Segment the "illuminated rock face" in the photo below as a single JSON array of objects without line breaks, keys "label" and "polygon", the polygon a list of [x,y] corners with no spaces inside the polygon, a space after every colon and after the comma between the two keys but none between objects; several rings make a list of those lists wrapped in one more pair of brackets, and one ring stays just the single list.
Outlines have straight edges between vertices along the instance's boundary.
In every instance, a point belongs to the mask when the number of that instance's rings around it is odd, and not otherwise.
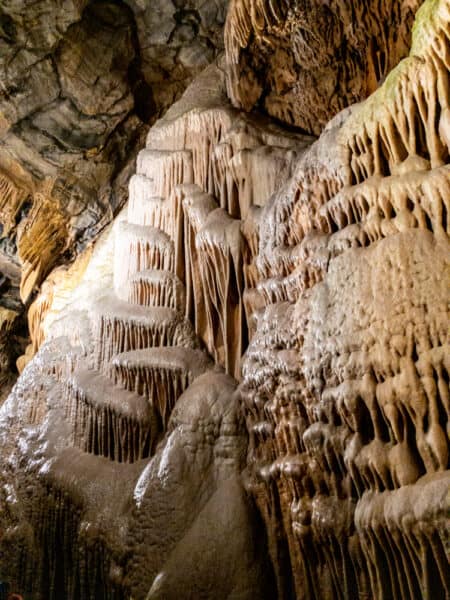
[{"label": "illuminated rock face", "polygon": [[[30,3],[23,0],[6,0],[0,7],[0,271],[20,314],[26,307],[54,266],[72,261],[114,217],[126,201],[128,181],[134,170],[136,154],[143,145],[148,127],[178,98],[192,80],[223,48],[222,30],[227,0],[187,0],[181,3],[164,0],[160,2],[71,0],[57,3],[47,0]],[[5,341],[7,346],[16,345],[23,319],[18,319]]]},{"label": "illuminated rock face", "polygon": [[[257,177],[257,155],[264,147],[266,170],[258,182],[258,203],[262,205],[281,183],[280,168],[289,176],[296,156],[311,141],[239,115],[226,102],[222,72],[212,66],[167,117],[151,130],[146,146],[137,157],[137,172],[131,180],[129,204],[91,253],[68,271],[57,270],[29,311],[33,346],[23,359],[24,373],[1,411],[2,454],[9,465],[24,460],[28,465],[15,473],[3,470],[2,548],[14,544],[14,550],[3,556],[1,566],[15,587],[33,598],[189,598],[210,597],[237,598],[272,597],[275,592],[273,570],[268,560],[265,536],[240,479],[246,460],[246,433],[233,376],[240,378],[240,360],[248,338],[243,300],[246,241],[240,230],[241,221],[228,213],[249,215],[253,206],[250,191],[242,192],[243,172],[235,169],[244,154],[249,177]],[[200,110],[190,110],[193,97]],[[30,362],[30,352],[39,350]]]},{"label": "illuminated rock face", "polygon": [[[0,412],[0,570],[17,590],[34,599],[125,598],[157,600],[212,598],[229,599],[442,598],[450,593],[445,549],[449,489],[448,284],[450,171],[449,96],[450,3],[428,0],[418,12],[411,52],[374,95],[331,120],[318,140],[290,132],[258,115],[241,113],[227,102],[223,63],[208,68],[150,131],[129,185],[129,203],[92,249],[68,270],[56,271],[29,312],[33,345],[23,363],[28,365]],[[4,315],[5,332],[13,315]]]},{"label": "illuminated rock face", "polygon": [[449,98],[449,2],[426,3],[419,14],[411,55],[391,74],[384,87],[349,115],[332,122],[319,140],[299,162],[293,178],[262,213],[256,287],[266,308],[258,314],[257,328],[245,358],[241,393],[250,437],[248,461],[248,488],[253,493],[267,526],[272,559],[277,571],[279,597],[314,598],[387,598],[445,597],[449,593],[445,543],[447,533],[449,404],[448,365],[449,147],[447,134]]}]

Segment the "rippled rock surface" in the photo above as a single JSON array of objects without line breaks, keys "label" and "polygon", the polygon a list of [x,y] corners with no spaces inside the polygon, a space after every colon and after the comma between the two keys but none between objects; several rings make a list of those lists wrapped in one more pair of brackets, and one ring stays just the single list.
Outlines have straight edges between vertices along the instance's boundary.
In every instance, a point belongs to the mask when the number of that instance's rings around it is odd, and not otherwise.
[{"label": "rippled rock surface", "polygon": [[[410,51],[369,99],[334,116],[317,139],[288,129],[260,114],[239,111],[226,96],[232,73],[226,59],[208,67],[150,130],[130,182],[128,204],[99,238],[71,267],[54,271],[28,312],[33,344],[22,361],[24,372],[0,411],[0,573],[16,591],[36,600],[85,599],[326,599],[444,598],[450,594],[447,550],[449,469],[448,309],[450,166],[450,1],[428,0],[417,10]],[[269,19],[277,15],[272,2],[249,2],[252,23],[258,26],[261,6]],[[233,2],[226,26],[238,28],[234,19],[247,3]],[[7,332],[15,315],[5,312],[0,333]],[[401,5],[414,13],[416,4]]]},{"label": "rippled rock surface", "polygon": [[3,308],[16,310],[19,316],[6,341],[10,373],[23,343],[23,313],[54,266],[71,263],[117,214],[127,199],[128,180],[134,171],[137,151],[143,146],[148,127],[178,99],[192,79],[223,50],[222,32],[227,0],[187,0],[181,3],[168,0],[145,2],[138,1],[42,0],[30,3],[23,0],[5,0],[0,8],[0,283],[8,293],[7,301],[1,300]]}]

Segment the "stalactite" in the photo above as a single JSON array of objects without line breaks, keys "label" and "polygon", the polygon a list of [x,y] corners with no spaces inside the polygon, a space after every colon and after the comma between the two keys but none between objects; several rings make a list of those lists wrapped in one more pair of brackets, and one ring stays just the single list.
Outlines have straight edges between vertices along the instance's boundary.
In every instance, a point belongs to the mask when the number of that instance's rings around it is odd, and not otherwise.
[{"label": "stalactite", "polygon": [[226,208],[231,215],[244,219],[252,206],[264,206],[270,197],[291,174],[291,165],[295,162],[296,154],[292,151],[287,151],[283,148],[265,147],[260,147],[253,150],[244,149],[235,154],[228,162],[227,167],[235,187],[234,195],[238,198],[239,208],[238,214],[234,215],[230,202]]},{"label": "stalactite", "polygon": [[108,297],[96,307],[92,315],[94,335],[94,361],[97,368],[107,369],[112,357],[116,354],[130,350],[148,348],[155,346],[172,346],[195,347],[197,343],[192,329],[189,322],[183,319],[182,315],[172,309],[161,307],[146,307],[134,306]]},{"label": "stalactite", "polygon": [[211,368],[212,364],[203,352],[177,347],[129,351],[116,355],[112,361],[110,370],[111,378],[115,385],[148,398],[151,406],[161,424],[161,430],[166,432],[169,418],[179,396],[193,383],[194,379]]},{"label": "stalactite", "polygon": [[153,269],[171,271],[174,267],[174,245],[168,235],[159,229],[127,223],[122,223],[118,229],[115,247],[114,268],[114,278],[116,290],[120,290],[133,275],[141,271]]},{"label": "stalactite", "polygon": [[[48,599],[142,597],[162,583],[175,546],[194,526],[210,491],[202,482],[210,477],[215,494],[222,479],[241,472],[246,441],[235,441],[243,416],[248,434],[245,482],[265,525],[279,598],[440,598],[450,595],[446,557],[449,449],[448,335],[449,133],[449,0],[427,0],[419,12],[411,54],[365,102],[335,117],[318,140],[284,131],[264,118],[238,114],[212,86],[224,78],[219,69],[206,70],[193,93],[189,92],[150,132],[131,181],[128,210],[113,227],[100,264],[110,277],[89,282],[95,291],[65,320],[56,323],[13,393],[11,425],[20,440],[5,468],[12,470],[31,452],[30,468],[1,480],[0,500],[8,493],[11,514],[24,504],[25,521],[19,550],[24,586]],[[303,7],[263,0],[234,0],[227,30],[229,88],[241,105],[250,107],[261,91],[257,79],[235,80],[241,71],[243,51],[261,37],[261,47],[278,37],[288,19],[295,58],[319,62],[307,43]],[[361,5],[336,4],[342,23],[328,5],[316,10],[319,19],[328,14],[330,31],[356,19],[375,28],[367,46],[367,88],[374,89],[396,59],[384,53],[396,42]],[[42,297],[30,312],[34,339],[43,343],[42,316],[52,303]],[[298,115],[287,92],[280,103],[272,96],[264,106],[292,122]],[[66,331],[88,311],[90,330]],[[359,67],[354,56],[341,76],[358,78]],[[188,514],[186,496],[192,493],[195,510]],[[409,19],[417,7],[415,2],[403,6]],[[153,528],[164,514],[164,536]],[[236,395],[234,380],[222,370],[242,380]],[[348,26],[344,33],[354,43],[355,31]],[[6,422],[0,421],[1,440],[5,439]],[[240,414],[231,406],[239,398]],[[41,573],[33,584],[33,569]]]},{"label": "stalactite", "polygon": [[129,188],[128,221],[130,223],[142,226],[148,226],[161,230],[171,237],[173,237],[172,226],[173,228],[173,221],[170,209],[170,204],[165,198],[152,195],[152,181],[142,175],[133,175],[130,181]]},{"label": "stalactite", "polygon": [[179,200],[180,208],[178,212],[179,216],[179,223],[178,227],[179,235],[177,249],[179,247],[177,265],[178,273],[184,277],[186,289],[186,316],[193,322],[196,334],[205,341],[207,333],[206,312],[202,290],[202,283],[200,271],[200,266],[196,244],[196,235],[206,221],[208,215],[218,207],[213,197],[197,189],[180,190]]},{"label": "stalactite", "polygon": [[217,209],[209,214],[203,226],[196,235],[195,244],[198,257],[206,322],[205,342],[208,349],[218,363],[223,365],[227,372],[239,379],[240,373],[240,358],[246,345],[247,334],[242,302],[243,286],[242,239],[240,231],[240,221],[231,219],[223,209]]},{"label": "stalactite", "polygon": [[186,301],[185,289],[183,285],[176,275],[168,271],[160,270],[150,270],[146,271],[140,271],[130,278],[122,290],[119,290],[119,297],[127,301],[132,304],[137,304],[143,306],[158,306],[170,308],[182,313],[185,309]]},{"label": "stalactite", "polygon": [[164,198],[168,198],[174,186],[182,184],[188,184],[193,182],[193,159],[192,154],[188,150],[178,151],[173,151],[153,150],[146,148],[139,153],[137,163],[137,174],[144,176],[150,184],[149,187],[153,196]]},{"label": "stalactite", "polygon": [[103,456],[119,462],[133,462],[149,456],[160,433],[156,419],[145,400],[136,395],[118,389],[107,379],[90,371],[79,371],[67,380],[65,392],[65,403],[66,417],[72,425],[73,439],[74,445],[88,453]]},{"label": "stalactite", "polygon": [[257,286],[259,279],[259,275],[256,263],[256,259],[258,255],[259,241],[259,231],[262,212],[261,207],[254,206],[250,210],[246,219],[242,221],[241,228],[241,232],[244,240],[243,255],[244,290],[243,295],[243,302],[248,330],[249,342],[256,330],[256,314],[264,307],[264,302],[257,290]]},{"label": "stalactite", "polygon": [[[232,121],[232,111],[223,108],[223,98],[220,98],[217,108],[211,109],[207,107],[200,111],[196,110],[197,106],[193,103],[192,110],[187,110],[177,118],[173,119],[169,111],[167,119],[162,121],[150,131],[147,141],[147,147],[153,150],[178,151],[182,150],[190,153],[192,157],[192,181],[183,180],[177,183],[194,183],[207,193],[215,193],[213,154],[214,149],[219,142],[223,132],[228,130]],[[205,84],[209,87],[208,92],[211,93],[211,82],[208,76],[217,77],[217,72],[209,72],[205,73]],[[185,102],[189,107],[189,97],[185,97]],[[206,103],[208,102],[207,94],[205,95]]]},{"label": "stalactite", "polygon": [[[332,117],[347,106],[365,98],[378,87],[387,75],[408,52],[414,15],[421,3],[417,1],[404,3],[387,0],[380,2],[373,0],[367,2],[339,0],[331,4],[309,4],[260,0],[231,0],[225,30],[225,40],[228,96],[236,107],[249,111],[259,104],[274,118],[318,135]],[[389,29],[383,26],[389,18]]]},{"label": "stalactite", "polygon": [[17,232],[18,246],[18,255],[22,264],[22,274],[20,288],[21,297],[24,302],[28,300],[34,289],[35,285],[39,284],[48,273],[53,265],[56,257],[66,248],[68,241],[68,232],[66,222],[56,199],[51,197],[51,183],[44,185],[42,191],[35,192],[33,199],[33,204],[25,222],[22,223]]},{"label": "stalactite", "polygon": [[226,210],[232,217],[245,219],[252,206],[264,206],[275,191],[290,177],[292,168],[301,151],[312,142],[312,138],[305,137],[295,139],[275,129],[269,134],[249,119],[239,118],[224,133],[219,143],[215,146],[213,154],[214,195],[218,198],[220,207]]}]

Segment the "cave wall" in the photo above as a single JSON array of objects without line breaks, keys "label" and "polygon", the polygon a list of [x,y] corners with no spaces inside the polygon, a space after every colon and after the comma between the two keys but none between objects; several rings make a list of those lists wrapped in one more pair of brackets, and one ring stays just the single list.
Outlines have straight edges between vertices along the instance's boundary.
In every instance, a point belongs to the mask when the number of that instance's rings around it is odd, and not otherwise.
[{"label": "cave wall", "polygon": [[415,13],[421,4],[422,0],[363,0],[359,1],[337,0],[323,2],[319,0],[301,0],[297,2],[269,0],[231,0],[225,31],[225,39],[228,68],[227,90],[234,105],[249,110],[258,105],[274,118],[314,134],[318,135],[329,120],[346,107],[364,99],[378,88],[389,73],[408,53]]},{"label": "cave wall", "polygon": [[[13,369],[15,359],[23,351],[24,313],[46,277],[56,265],[70,263],[111,220],[126,201],[128,180],[133,172],[137,150],[141,147],[148,127],[178,98],[195,75],[214,59],[224,46],[221,34],[227,1],[152,2],[64,1],[44,0],[30,4],[21,0],[9,0],[0,7],[0,254],[0,272],[4,276],[2,306],[18,313],[17,326],[12,329],[3,348],[6,363],[5,376]],[[11,353],[7,346],[19,348]]]},{"label": "cave wall", "polygon": [[[446,0],[427,0],[421,5],[397,2],[392,13],[390,69],[409,51],[409,56],[363,89],[368,99],[345,109],[324,125],[337,109],[330,107],[317,139],[267,117],[268,103],[247,114],[233,91],[232,43],[225,56],[202,72],[184,94],[149,131],[130,180],[127,206],[73,265],[54,271],[28,312],[33,345],[23,363],[25,371],[0,411],[0,448],[3,464],[0,492],[0,574],[17,590],[37,600],[59,598],[281,598],[441,598],[450,593],[446,547],[448,532],[448,315],[450,152],[449,59],[450,3]],[[225,42],[251,37],[253,44],[240,51],[260,65],[263,44],[276,48],[290,18],[299,24],[299,3],[232,2],[228,13]],[[363,15],[362,39],[380,34],[372,4]],[[404,27],[416,12],[412,38]],[[344,3],[321,7],[339,14]],[[356,75],[361,86],[371,62]],[[303,107],[288,93],[285,105]],[[283,50],[299,56],[283,37]],[[304,85],[310,111],[317,109]]]},{"label": "cave wall", "polygon": [[[264,296],[265,309],[258,317],[258,328],[244,359],[242,397],[250,434],[248,483],[268,527],[272,560],[278,567],[279,597],[316,598],[358,597],[397,598],[444,597],[448,594],[448,571],[445,544],[448,527],[445,516],[448,488],[448,273],[449,115],[448,2],[424,5],[418,12],[410,57],[389,75],[384,85],[365,102],[330,123],[318,142],[300,161],[286,191],[277,194],[265,211],[260,232],[257,291]],[[277,294],[271,293],[275,281]]]}]

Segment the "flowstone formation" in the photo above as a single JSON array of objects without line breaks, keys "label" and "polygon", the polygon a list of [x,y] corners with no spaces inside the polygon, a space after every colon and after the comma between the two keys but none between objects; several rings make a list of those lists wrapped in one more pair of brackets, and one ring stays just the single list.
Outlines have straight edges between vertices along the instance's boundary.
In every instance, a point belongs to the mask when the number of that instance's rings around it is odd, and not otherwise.
[{"label": "flowstone formation", "polygon": [[410,57],[389,75],[384,85],[364,103],[337,117],[298,163],[293,178],[271,200],[261,219],[256,291],[265,309],[258,314],[256,332],[245,357],[241,393],[250,437],[247,487],[254,494],[269,533],[269,546],[278,581],[278,598],[445,598],[450,594],[448,558],[449,458],[448,316],[450,171],[449,166],[449,62],[450,2],[426,2],[417,14]]},{"label": "flowstone formation", "polygon": [[421,4],[422,0],[265,0],[231,0],[225,31],[228,71],[227,84],[230,98],[236,106],[249,110],[259,104],[271,116],[285,123],[299,127],[308,132],[319,134],[328,121],[344,108],[365,98],[376,89],[389,73],[408,52],[414,15]]},{"label": "flowstone formation", "polygon": [[[145,600],[199,599],[409,599],[450,597],[448,557],[449,465],[448,321],[450,158],[450,0],[426,0],[417,12],[409,54],[366,101],[344,110],[328,123],[318,140],[286,129],[263,115],[234,109],[224,93],[233,75],[228,59],[208,67],[150,131],[130,181],[128,205],[91,248],[69,268],[54,271],[29,312],[33,357],[0,412],[0,579],[32,600],[124,599]],[[226,29],[241,36],[235,10],[247,8],[254,25],[277,14],[297,15],[300,3],[232,2]],[[395,14],[415,13],[416,3],[395,3]],[[397,35],[403,54],[409,41]]]},{"label": "flowstone formation", "polygon": [[[78,0],[28,2],[24,0],[4,0],[0,8],[0,280],[16,306],[0,301],[2,307],[23,312],[55,265],[69,263],[116,215],[126,201],[128,180],[133,172],[137,151],[142,148],[148,127],[178,98],[197,74],[216,57],[223,47],[222,32],[227,0],[142,1]],[[13,362],[18,354],[10,350],[17,342],[17,331],[11,330],[0,350]]]},{"label": "flowstone formation", "polygon": [[[263,529],[240,480],[246,461],[247,436],[236,392],[236,380],[240,375],[240,358],[249,340],[243,294],[252,256],[240,227],[240,217],[250,218],[291,173],[296,158],[313,140],[288,133],[258,117],[241,115],[226,102],[223,72],[215,66],[208,69],[149,134],[145,149],[139,153],[136,173],[131,179],[129,205],[102,237],[91,254],[67,271],[57,271],[31,309],[30,326],[36,357],[29,362],[1,413],[2,458],[1,573],[13,588],[35,599],[86,598],[271,598],[275,592],[273,570],[268,559]],[[257,170],[261,159],[266,166],[263,176]]]}]

